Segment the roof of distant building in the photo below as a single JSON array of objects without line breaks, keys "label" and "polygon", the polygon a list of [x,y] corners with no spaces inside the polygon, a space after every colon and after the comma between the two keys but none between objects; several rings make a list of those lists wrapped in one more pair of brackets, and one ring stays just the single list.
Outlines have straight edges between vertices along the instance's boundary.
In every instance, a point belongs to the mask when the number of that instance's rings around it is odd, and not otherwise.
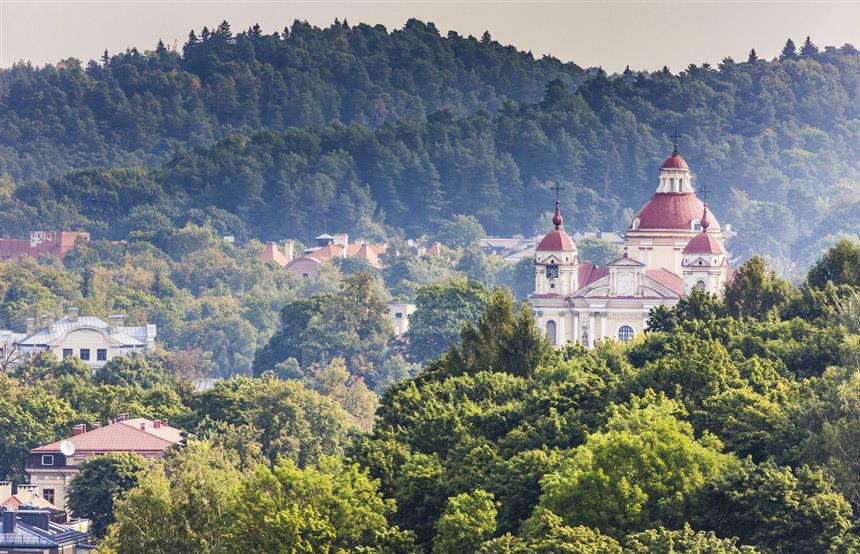
[{"label": "roof of distant building", "polygon": [[99,330],[111,339],[117,346],[144,347],[156,338],[156,326],[152,324],[141,326],[116,326],[112,333],[110,324],[96,317],[78,317],[74,320],[65,315],[54,322],[52,326],[43,327],[38,329],[33,333],[16,341],[17,344],[24,346],[35,346],[48,345],[60,339],[73,330],[86,328]]},{"label": "roof of distant building", "polygon": [[[73,444],[76,452],[96,453],[111,452],[126,452],[155,453],[162,452],[172,445],[182,442],[181,430],[165,425],[160,422],[143,418],[136,418],[119,421],[72,436],[65,439]],[[60,453],[61,440],[29,450],[32,453]]]}]

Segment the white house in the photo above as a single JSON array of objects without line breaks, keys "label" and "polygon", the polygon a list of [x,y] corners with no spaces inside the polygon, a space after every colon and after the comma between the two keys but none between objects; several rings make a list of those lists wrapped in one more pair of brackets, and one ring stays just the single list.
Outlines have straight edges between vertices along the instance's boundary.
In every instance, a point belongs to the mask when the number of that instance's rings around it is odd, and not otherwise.
[{"label": "white house", "polygon": [[123,356],[153,348],[155,344],[156,332],[156,325],[152,324],[141,326],[124,326],[124,315],[109,315],[108,322],[96,317],[79,317],[78,308],[69,308],[66,315],[57,321],[52,313],[42,315],[40,327],[36,327],[35,318],[27,318],[27,332],[23,334],[0,330],[0,339],[3,343],[4,351],[16,350],[22,357],[42,351],[51,351],[60,359],[74,356],[78,357],[93,369],[98,368],[117,356]]}]

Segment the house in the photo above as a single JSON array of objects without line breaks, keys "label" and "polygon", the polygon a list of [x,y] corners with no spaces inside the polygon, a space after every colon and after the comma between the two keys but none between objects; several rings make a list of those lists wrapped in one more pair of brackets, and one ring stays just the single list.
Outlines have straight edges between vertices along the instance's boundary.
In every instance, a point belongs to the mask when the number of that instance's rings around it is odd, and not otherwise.
[{"label": "house", "polygon": [[337,233],[333,235],[324,234],[316,237],[317,247],[306,249],[303,256],[293,260],[284,266],[287,271],[303,278],[315,278],[319,273],[319,269],[322,263],[339,258],[356,258],[365,260],[370,266],[380,269],[384,266],[379,257],[388,247],[384,244],[370,244],[360,240],[354,243],[350,243],[348,233]]},{"label": "house", "polygon": [[49,511],[27,507],[16,510],[3,510],[0,514],[0,552],[7,554],[78,554],[95,551],[95,546],[89,543],[90,538],[88,534],[79,530],[73,525],[61,524],[51,521]]},{"label": "house", "polygon": [[396,336],[401,336],[408,330],[409,324],[409,316],[416,310],[416,305],[409,303],[388,303],[389,316],[389,320],[393,327]]},{"label": "house", "polygon": [[65,523],[68,518],[66,512],[53,504],[53,503],[41,496],[37,486],[33,485],[18,485],[16,494],[12,494],[12,483],[8,481],[0,481],[0,509],[11,510],[15,510],[31,508],[49,511],[51,521],[58,523]]},{"label": "house", "polygon": [[65,496],[71,480],[77,473],[81,463],[92,456],[112,452],[134,452],[146,458],[161,457],[169,447],[182,442],[181,430],[168,425],[168,419],[152,420],[141,418],[128,419],[127,414],[121,414],[110,424],[103,426],[97,423],[91,430],[87,430],[87,425],[82,423],[75,426],[70,438],[34,448],[30,450],[26,470],[31,485],[36,487],[39,495],[51,502],[61,509],[65,509]]},{"label": "house", "polygon": [[275,242],[269,242],[265,247],[258,259],[264,262],[271,262],[285,268],[294,258],[294,241],[290,240],[286,240],[282,248]]},{"label": "house", "polygon": [[59,258],[64,257],[67,252],[72,249],[79,238],[86,243],[91,243],[90,234],[85,232],[63,231],[32,231],[29,239],[0,239],[0,260],[8,260],[23,256],[36,257],[46,254]]},{"label": "house", "polygon": [[26,332],[22,334],[4,330],[0,332],[0,348],[7,352],[13,349],[23,356],[43,351],[51,351],[59,358],[64,359],[71,356],[76,356],[94,369],[102,366],[115,357],[155,348],[156,325],[152,324],[140,326],[124,326],[124,315],[109,315],[108,322],[96,317],[80,317],[78,309],[71,307],[63,318],[55,320],[53,313],[47,313],[42,316],[38,328],[35,318],[28,318]]}]

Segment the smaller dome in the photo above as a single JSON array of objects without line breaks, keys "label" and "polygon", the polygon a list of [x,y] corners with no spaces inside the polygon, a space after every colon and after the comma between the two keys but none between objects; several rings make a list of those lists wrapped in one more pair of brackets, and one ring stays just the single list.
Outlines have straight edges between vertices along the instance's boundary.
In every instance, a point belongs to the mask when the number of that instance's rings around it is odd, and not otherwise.
[{"label": "smaller dome", "polygon": [[535,250],[544,252],[549,251],[555,251],[576,252],[577,250],[576,246],[572,238],[567,233],[560,229],[556,229],[549,232],[540,242]]},{"label": "smaller dome", "polygon": [[688,169],[688,166],[684,159],[677,153],[673,153],[673,155],[666,159],[662,164],[661,169],[679,169],[684,170]]},{"label": "smaller dome", "polygon": [[711,233],[703,231],[691,239],[686,246],[683,252],[685,254],[725,254],[726,251],[718,239]]}]

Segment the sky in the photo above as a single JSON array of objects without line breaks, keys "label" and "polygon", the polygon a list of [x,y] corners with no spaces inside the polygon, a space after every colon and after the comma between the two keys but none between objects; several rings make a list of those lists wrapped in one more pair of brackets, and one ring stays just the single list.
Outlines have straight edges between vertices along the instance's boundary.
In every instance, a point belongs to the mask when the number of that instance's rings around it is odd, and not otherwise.
[{"label": "sky", "polygon": [[91,1],[71,0],[0,0],[0,68],[22,60],[41,65],[73,56],[85,61],[99,57],[105,49],[113,53],[135,45],[140,50],[153,49],[158,40],[181,47],[191,29],[211,28],[226,18],[235,32],[259,22],[267,34],[301,19],[322,27],[336,19],[385,25],[389,30],[401,27],[410,17],[434,22],[444,35],[449,30],[479,36],[488,29],[495,40],[540,55],[548,54],[584,67],[600,66],[610,72],[622,71],[629,64],[633,69],[656,70],[665,65],[678,72],[691,63],[719,63],[726,55],[743,61],[752,47],[764,58],[776,57],[788,37],[800,44],[808,34],[818,46],[850,44],[860,47],[860,2],[748,2],[730,1],[640,2],[518,1],[494,2],[463,1],[405,2],[332,1],[320,0],[312,2],[234,0],[230,1],[138,0]]}]

